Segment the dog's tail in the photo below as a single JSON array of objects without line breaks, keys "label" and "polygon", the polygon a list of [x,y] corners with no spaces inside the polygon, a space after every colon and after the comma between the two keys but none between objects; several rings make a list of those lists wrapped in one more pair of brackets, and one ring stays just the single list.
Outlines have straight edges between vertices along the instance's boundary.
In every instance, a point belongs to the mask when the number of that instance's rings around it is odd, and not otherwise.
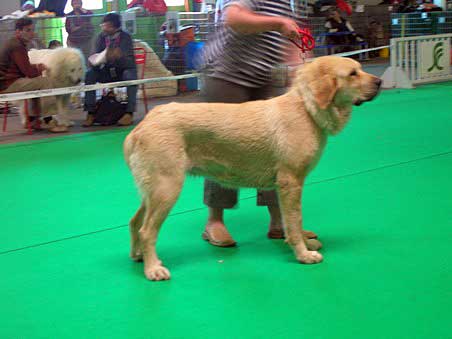
[{"label": "dog's tail", "polygon": [[130,158],[133,153],[136,143],[136,139],[134,135],[133,130],[132,132],[128,134],[123,144],[123,149],[125,160],[127,164],[129,167],[130,169]]}]

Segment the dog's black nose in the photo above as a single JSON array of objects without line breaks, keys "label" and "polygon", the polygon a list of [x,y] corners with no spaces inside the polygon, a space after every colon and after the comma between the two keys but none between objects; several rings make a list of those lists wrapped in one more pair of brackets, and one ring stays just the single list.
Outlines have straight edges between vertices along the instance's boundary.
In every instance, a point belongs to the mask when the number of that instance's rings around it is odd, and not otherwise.
[{"label": "dog's black nose", "polygon": [[382,80],[379,78],[378,77],[375,81],[376,84],[378,88],[380,88],[382,83]]}]

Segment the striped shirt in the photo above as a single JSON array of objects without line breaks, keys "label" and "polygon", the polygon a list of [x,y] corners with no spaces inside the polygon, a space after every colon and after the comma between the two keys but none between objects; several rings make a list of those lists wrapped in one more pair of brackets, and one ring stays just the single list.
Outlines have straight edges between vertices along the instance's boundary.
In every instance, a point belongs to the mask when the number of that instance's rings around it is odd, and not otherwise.
[{"label": "striped shirt", "polygon": [[[274,66],[284,61],[288,54],[289,41],[278,32],[272,31],[256,34],[248,35],[237,33],[229,27],[221,23],[214,35],[209,40],[204,50],[204,70],[206,75],[218,78],[238,84],[247,87],[261,87],[267,84],[271,81],[271,71]],[[287,17],[295,19],[290,0],[224,0],[223,12],[229,6],[236,4],[245,7],[259,15],[278,16]]]}]

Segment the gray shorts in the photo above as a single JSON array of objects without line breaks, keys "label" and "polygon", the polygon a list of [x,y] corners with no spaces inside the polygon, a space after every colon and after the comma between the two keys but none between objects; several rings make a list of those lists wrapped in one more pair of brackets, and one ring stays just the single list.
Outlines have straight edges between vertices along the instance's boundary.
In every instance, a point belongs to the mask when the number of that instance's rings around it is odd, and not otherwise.
[{"label": "gray shorts", "polygon": [[[238,85],[221,79],[205,76],[203,79],[203,85],[202,94],[207,102],[242,103],[242,102],[266,99],[283,94],[285,92],[285,88],[274,87],[270,85],[259,88],[251,88]],[[208,206],[214,208],[223,208],[225,209],[232,208],[237,204],[238,198],[238,190],[234,189],[225,188],[213,181],[206,179],[204,186],[204,203]],[[257,205],[262,206],[278,206],[278,201],[276,191],[268,191],[258,190],[257,195]]]}]

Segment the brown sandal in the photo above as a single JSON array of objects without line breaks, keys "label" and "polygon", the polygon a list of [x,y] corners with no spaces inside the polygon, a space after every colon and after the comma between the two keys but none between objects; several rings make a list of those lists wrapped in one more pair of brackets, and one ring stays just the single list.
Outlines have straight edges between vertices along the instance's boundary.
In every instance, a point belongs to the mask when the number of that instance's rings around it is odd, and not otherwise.
[{"label": "brown sandal", "polygon": [[267,234],[267,237],[270,239],[284,239],[285,237],[285,235],[283,229],[279,228],[281,229],[270,229]]},{"label": "brown sandal", "polygon": [[236,245],[236,243],[233,239],[229,233],[226,228],[220,228],[216,227],[210,229],[206,228],[206,229],[202,234],[202,238],[207,241],[212,245],[220,247],[232,247]]}]

